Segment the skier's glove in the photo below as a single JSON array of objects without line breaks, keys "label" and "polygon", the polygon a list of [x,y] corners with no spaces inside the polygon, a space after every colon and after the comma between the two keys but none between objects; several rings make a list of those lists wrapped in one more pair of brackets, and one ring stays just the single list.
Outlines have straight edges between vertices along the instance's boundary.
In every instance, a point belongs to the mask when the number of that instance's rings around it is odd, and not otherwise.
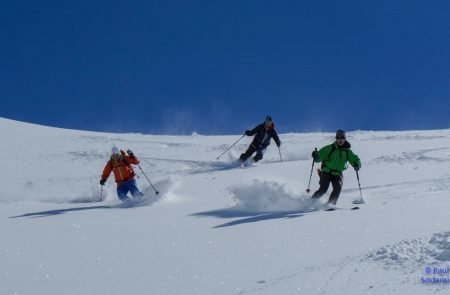
[{"label": "skier's glove", "polygon": [[246,136],[251,136],[251,131],[250,130],[246,130],[245,133]]},{"label": "skier's glove", "polygon": [[314,161],[318,161],[320,159],[319,154],[317,150],[314,150],[311,155],[314,160]]},{"label": "skier's glove", "polygon": [[128,148],[127,153],[128,155],[132,157],[134,156],[134,153],[129,149]]},{"label": "skier's glove", "polygon": [[280,141],[276,143],[277,147],[280,147],[281,145],[281,141]]},{"label": "skier's glove", "polygon": [[105,185],[106,181],[107,180],[101,179],[100,181],[100,185],[103,185],[101,186]]},{"label": "skier's glove", "polygon": [[356,163],[354,166],[355,171],[359,171],[361,167],[360,168],[359,164]]}]

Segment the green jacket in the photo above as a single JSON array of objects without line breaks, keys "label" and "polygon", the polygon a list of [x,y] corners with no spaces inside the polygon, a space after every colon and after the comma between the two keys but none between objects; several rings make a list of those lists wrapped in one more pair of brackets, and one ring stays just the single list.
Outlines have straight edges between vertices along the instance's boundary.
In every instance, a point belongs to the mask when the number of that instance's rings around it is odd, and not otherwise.
[{"label": "green jacket", "polygon": [[316,162],[322,162],[321,168],[323,172],[329,173],[333,175],[342,175],[342,173],[347,167],[347,161],[353,166],[357,165],[361,168],[361,162],[358,156],[351,151],[351,147],[350,143],[346,141],[342,147],[339,147],[336,142],[332,144],[328,145],[324,147],[319,150],[319,159],[316,160]]}]

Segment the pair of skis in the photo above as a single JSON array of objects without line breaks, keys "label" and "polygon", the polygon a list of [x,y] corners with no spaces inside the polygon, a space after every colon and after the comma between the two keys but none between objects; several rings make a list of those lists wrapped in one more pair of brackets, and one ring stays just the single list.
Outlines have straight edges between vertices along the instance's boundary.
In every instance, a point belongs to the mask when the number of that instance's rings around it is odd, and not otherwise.
[{"label": "pair of skis", "polygon": [[329,211],[344,210],[358,210],[361,208],[358,206],[354,206],[356,207],[346,208],[339,208],[341,207],[329,208],[324,211]]}]

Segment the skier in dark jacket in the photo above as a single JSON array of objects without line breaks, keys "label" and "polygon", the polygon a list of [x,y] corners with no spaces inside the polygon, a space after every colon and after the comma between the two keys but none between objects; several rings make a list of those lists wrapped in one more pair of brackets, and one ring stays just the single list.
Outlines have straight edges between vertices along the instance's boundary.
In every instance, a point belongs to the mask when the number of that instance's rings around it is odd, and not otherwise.
[{"label": "skier in dark jacket", "polygon": [[313,194],[312,198],[319,198],[326,193],[331,182],[333,190],[327,203],[335,205],[339,197],[343,183],[343,178],[342,173],[347,167],[347,162],[349,162],[357,172],[361,167],[361,162],[358,156],[351,151],[351,144],[346,139],[346,135],[344,130],[340,129],[336,133],[336,141],[332,144],[328,145],[317,151],[318,150],[313,151],[312,156],[315,162],[322,162],[320,174],[320,188]]},{"label": "skier in dark jacket", "polygon": [[253,140],[246,152],[240,155],[240,161],[244,162],[256,152],[256,154],[253,158],[254,162],[257,162],[263,158],[263,154],[268,146],[270,145],[270,140],[273,138],[277,146],[280,147],[281,143],[274,126],[271,116],[266,116],[265,121],[257,126],[251,130],[246,130],[244,135],[251,136],[255,135]]}]

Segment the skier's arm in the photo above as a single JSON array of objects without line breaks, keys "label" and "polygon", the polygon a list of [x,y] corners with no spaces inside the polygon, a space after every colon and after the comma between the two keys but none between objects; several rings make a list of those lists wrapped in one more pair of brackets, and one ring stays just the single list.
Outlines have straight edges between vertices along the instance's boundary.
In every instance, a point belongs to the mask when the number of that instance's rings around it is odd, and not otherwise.
[{"label": "skier's arm", "polygon": [[263,125],[261,124],[259,125],[258,125],[254,128],[250,130],[248,130],[244,133],[248,136],[251,136],[256,134],[261,127]]},{"label": "skier's arm", "polygon": [[127,159],[125,160],[129,162],[128,163],[136,165],[138,165],[140,162],[134,154],[133,154],[129,156],[124,157]]},{"label": "skier's arm", "polygon": [[103,179],[106,183],[106,181],[111,173],[112,171],[112,166],[110,162],[111,161],[108,161],[103,170],[102,177],[102,181]]},{"label": "skier's arm", "polygon": [[327,145],[319,150],[319,158],[317,162],[321,162],[327,160],[328,160],[328,156],[331,150],[332,146],[333,145]]},{"label": "skier's arm", "polygon": [[138,165],[140,163],[139,161],[134,154],[129,148],[126,153],[128,154],[126,156],[124,151],[123,154],[126,163],[129,164],[133,164]]},{"label": "skier's arm", "polygon": [[354,168],[358,167],[358,171],[361,167],[361,162],[358,156],[350,150],[349,149],[348,156],[348,161]]},{"label": "skier's arm", "polygon": [[275,129],[272,132],[272,137],[274,140],[277,146],[280,147],[281,143],[281,142],[277,133]]}]

